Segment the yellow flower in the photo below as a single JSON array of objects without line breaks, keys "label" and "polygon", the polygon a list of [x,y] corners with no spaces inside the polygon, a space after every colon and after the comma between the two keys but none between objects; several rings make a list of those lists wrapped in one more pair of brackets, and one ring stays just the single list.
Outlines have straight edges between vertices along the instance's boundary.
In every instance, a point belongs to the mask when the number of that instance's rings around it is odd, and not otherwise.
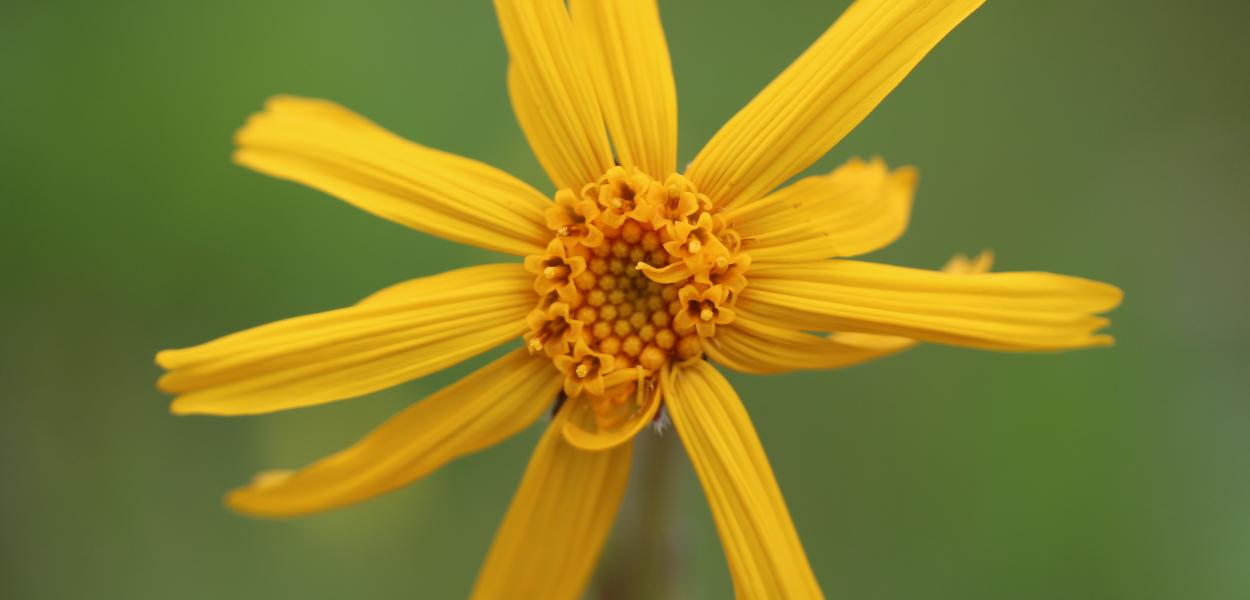
[{"label": "yellow flower", "polygon": [[490,166],[408,142],[332,102],[276,97],[238,133],[235,161],[258,171],[318,188],[374,214],[451,240],[523,257],[524,261],[467,268],[391,286],[346,308],[284,320],[157,356],[175,414],[262,414],[356,397],[423,376],[522,336],[525,345],[393,417],[353,446],[297,472],[267,472],[228,496],[228,505],[247,514],[294,516],[354,503],[406,485],[461,456],[487,447],[529,426],[554,405],[559,408],[534,454],[475,584],[475,597],[577,598],[590,575],[625,489],[634,434],[667,413],[705,490],[739,597],[820,597],[820,592],[754,429],[733,388],[709,361],[753,374],[840,367],[898,352],[920,341],[1008,351],[1049,351],[1109,344],[1099,313],[1117,306],[1122,294],[1112,285],[1046,273],[989,273],[990,255],[954,259],[940,272],[846,260],[892,243],[908,224],[916,171],[861,159],[776,189],[820,158],[865,117],[938,41],[981,4],[981,0],[859,0],[802,55],[721,129],[682,173],[677,172],[675,86],[655,0],[533,0],[495,0],[511,63],[507,79],[516,117],[557,191],[548,195]]}]

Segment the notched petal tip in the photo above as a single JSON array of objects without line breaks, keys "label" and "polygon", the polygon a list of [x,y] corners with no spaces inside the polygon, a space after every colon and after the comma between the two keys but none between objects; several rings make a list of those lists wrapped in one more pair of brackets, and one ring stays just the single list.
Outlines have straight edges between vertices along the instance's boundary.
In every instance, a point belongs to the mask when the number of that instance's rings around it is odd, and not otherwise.
[{"label": "notched petal tip", "polygon": [[971,259],[967,254],[960,253],[953,255],[941,269],[944,272],[954,274],[973,274],[990,272],[993,266],[994,260],[994,254],[992,250],[986,249],[981,252]]}]

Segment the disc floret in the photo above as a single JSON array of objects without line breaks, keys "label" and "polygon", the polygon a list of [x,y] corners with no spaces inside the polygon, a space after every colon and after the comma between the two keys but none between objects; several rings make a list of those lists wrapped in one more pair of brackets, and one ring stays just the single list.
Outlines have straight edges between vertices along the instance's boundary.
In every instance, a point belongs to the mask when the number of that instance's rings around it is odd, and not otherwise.
[{"label": "disc floret", "polygon": [[554,235],[544,254],[526,257],[525,267],[535,275],[534,289],[540,299],[528,319],[527,346],[532,353],[545,352],[565,375],[565,394],[571,398],[587,397],[602,428],[621,422],[621,411],[639,410],[658,385],[655,376],[672,363],[700,358],[704,341],[714,335],[716,326],[733,322],[732,304],[745,285],[749,256],[739,252],[740,238],[715,212],[712,202],[681,175],[673,174],[661,182],[640,171],[617,166],[579,191],[559,190],[547,212],[547,224]]}]

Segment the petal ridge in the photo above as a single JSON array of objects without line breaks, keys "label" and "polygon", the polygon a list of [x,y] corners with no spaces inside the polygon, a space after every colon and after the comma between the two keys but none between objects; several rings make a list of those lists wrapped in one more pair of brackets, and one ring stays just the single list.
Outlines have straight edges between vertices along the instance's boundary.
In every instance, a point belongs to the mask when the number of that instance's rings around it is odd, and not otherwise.
[{"label": "petal ridge", "polygon": [[278,95],[267,102],[264,110],[252,116],[236,136],[235,162],[264,174],[314,187],[373,214],[423,232],[470,245],[516,255],[539,253],[551,236],[545,225],[544,211],[550,203],[542,194],[518,179],[486,164],[410,142],[329,101]]},{"label": "petal ridge", "polygon": [[517,349],[400,412],[350,447],[294,472],[277,474],[268,471],[251,484],[228,493],[227,502],[232,509],[254,516],[285,517],[304,515],[352,504],[398,489],[435,471],[450,461],[491,446],[528,427],[547,411],[559,388],[560,378],[549,362]]},{"label": "petal ridge", "polygon": [[720,206],[755,200],[814,163],[863,120],[945,35],[982,4],[984,0],[857,0],[800,56],[715,134],[687,169],[687,175]]}]

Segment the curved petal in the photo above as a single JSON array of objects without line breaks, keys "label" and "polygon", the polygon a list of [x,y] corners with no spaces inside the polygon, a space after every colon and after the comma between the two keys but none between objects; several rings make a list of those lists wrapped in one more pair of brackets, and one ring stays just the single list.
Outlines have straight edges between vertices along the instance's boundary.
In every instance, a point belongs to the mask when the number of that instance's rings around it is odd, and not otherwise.
[{"label": "curved petal", "polygon": [[828,175],[808,177],[756,201],[727,211],[724,216],[742,237],[742,247],[756,263],[772,261],[807,261],[825,258],[855,256],[885,247],[902,235],[908,224],[917,177],[914,168],[904,167],[891,171],[880,158],[868,162],[852,159]]},{"label": "curved petal", "polygon": [[718,132],[690,165],[686,175],[719,205],[756,200],[816,161],[861,122],[943,37],[985,0],[856,0],[826,32]]},{"label": "curved petal", "polygon": [[252,116],[236,136],[235,162],[263,173],[307,185],[335,196],[367,212],[446,239],[516,255],[540,253],[551,236],[545,225],[544,211],[550,204],[542,194],[510,175],[482,163],[415,144],[389,132],[353,112],[328,101],[282,96],[269,100],[264,111]]},{"label": "curved petal", "polygon": [[818,598],[822,595],[753,425],[734,390],[719,372],[705,361],[698,361],[665,379],[665,404],[678,434],[695,468],[715,520],[738,598]]},{"label": "curved petal", "polygon": [[522,349],[512,352],[399,413],[352,446],[296,472],[268,472],[248,486],[231,491],[226,500],[234,510],[257,516],[284,517],[307,514],[359,502],[401,487],[427,475],[456,458],[489,447],[528,427],[552,405],[562,380],[545,357],[534,357]]},{"label": "curved petal", "polygon": [[561,432],[568,410],[562,410],[539,442],[478,576],[472,596],[479,599],[514,598],[574,599],[579,597],[591,575],[617,512],[627,484],[633,442],[598,452],[587,452],[567,444]]},{"label": "curved petal", "polygon": [[677,94],[667,45],[655,0],[570,0],[570,11],[582,48],[586,51],[612,142],[621,163],[627,167],[636,167],[661,181],[676,170],[677,131]]},{"label": "curved petal", "polygon": [[532,277],[519,265],[502,264],[466,268],[393,286],[351,307],[291,318],[242,331],[193,347],[159,352],[155,360],[168,371],[157,383],[161,390],[179,395],[171,406],[172,412],[226,415],[256,414],[313,405],[359,396],[412,380],[451,365],[519,336],[525,329],[524,317],[533,307]]},{"label": "curved petal", "polygon": [[585,184],[593,181],[615,164],[600,109],[585,57],[576,44],[576,35],[563,0],[495,0],[495,6],[503,37],[511,58],[509,82],[514,109],[532,148],[558,188],[578,191]]},{"label": "curved petal", "polygon": [[1109,322],[1094,315],[1117,307],[1123,294],[1116,287],[1091,280],[1041,272],[965,274],[947,273],[853,261],[833,260],[768,266],[752,270],[751,285],[743,291],[736,306],[741,316],[779,327],[813,331],[853,331],[906,337],[922,341],[1000,350],[1027,351],[1059,350],[1111,344],[1111,336],[1094,334]]},{"label": "curved petal", "polygon": [[[796,329],[773,326],[758,322],[740,314],[735,321],[717,332],[716,336],[705,342],[704,349],[708,356],[722,365],[741,372],[761,374],[783,373],[795,370],[840,368],[851,366],[897,353],[917,344],[916,340],[905,337],[855,332],[838,332],[825,336],[813,335]],[[943,271],[953,273],[981,273],[990,270],[993,258],[991,253],[983,252],[973,260],[958,254],[944,266]]]},{"label": "curved petal", "polygon": [[647,392],[645,384],[639,383],[643,391],[639,394],[637,403],[627,399],[618,403],[613,399],[604,399],[599,401],[611,404],[618,413],[625,413],[614,426],[600,426],[590,399],[586,396],[568,400],[570,415],[566,420],[562,431],[566,441],[577,448],[587,451],[602,451],[630,441],[647,425],[653,423],[662,403],[659,387]]}]

